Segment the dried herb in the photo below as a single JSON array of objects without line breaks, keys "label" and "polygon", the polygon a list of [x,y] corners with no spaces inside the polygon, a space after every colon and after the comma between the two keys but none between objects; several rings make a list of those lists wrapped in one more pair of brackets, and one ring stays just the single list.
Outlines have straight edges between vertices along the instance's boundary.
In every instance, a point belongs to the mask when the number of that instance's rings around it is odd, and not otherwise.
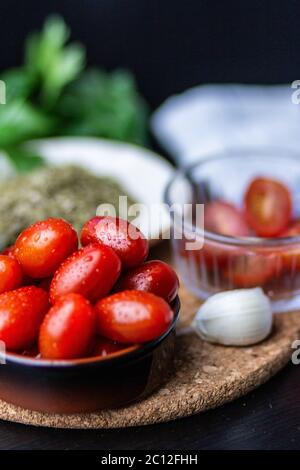
[{"label": "dried herb", "polygon": [[[60,167],[48,167],[39,169],[27,174],[14,177],[5,182],[0,182],[0,248],[13,244],[20,231],[33,222],[50,217],[61,217],[71,222],[78,231],[87,219],[95,215],[98,205],[104,203],[112,203],[118,209],[119,196],[127,193],[112,179],[93,175],[81,167],[71,166],[62,166]],[[128,203],[134,203],[133,199],[129,197]]]}]

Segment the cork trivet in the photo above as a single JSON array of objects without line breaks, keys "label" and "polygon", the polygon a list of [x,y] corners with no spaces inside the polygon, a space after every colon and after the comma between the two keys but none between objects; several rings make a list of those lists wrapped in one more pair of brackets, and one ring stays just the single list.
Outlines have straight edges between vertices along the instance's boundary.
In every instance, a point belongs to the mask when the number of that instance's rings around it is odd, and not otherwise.
[{"label": "cork trivet", "polygon": [[273,332],[269,338],[260,344],[250,347],[240,348],[217,346],[204,342],[186,328],[199,305],[199,301],[185,289],[181,287],[182,314],[177,336],[175,365],[173,374],[164,387],[145,400],[122,409],[101,411],[96,413],[65,415],[47,414],[25,410],[7,403],[0,401],[0,418],[5,420],[34,425],[62,428],[110,428],[143,425],[167,421],[201,412],[221,405],[247,393],[254,388],[265,382],[285,365],[290,360],[292,351],[291,346],[292,341],[297,338],[300,327],[300,313],[296,312],[275,316],[275,320]]}]

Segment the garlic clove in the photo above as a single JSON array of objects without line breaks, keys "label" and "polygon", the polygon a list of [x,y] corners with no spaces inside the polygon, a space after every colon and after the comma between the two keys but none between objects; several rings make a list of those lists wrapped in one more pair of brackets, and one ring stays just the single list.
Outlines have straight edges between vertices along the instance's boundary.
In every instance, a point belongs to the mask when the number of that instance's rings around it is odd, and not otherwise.
[{"label": "garlic clove", "polygon": [[214,295],[207,299],[199,309],[195,317],[192,325],[197,334],[205,340],[211,342],[225,345],[240,346],[244,346],[254,344],[259,342],[266,338],[270,333],[272,328],[272,313],[270,301],[261,288],[255,288],[251,289],[241,289],[223,292]]}]

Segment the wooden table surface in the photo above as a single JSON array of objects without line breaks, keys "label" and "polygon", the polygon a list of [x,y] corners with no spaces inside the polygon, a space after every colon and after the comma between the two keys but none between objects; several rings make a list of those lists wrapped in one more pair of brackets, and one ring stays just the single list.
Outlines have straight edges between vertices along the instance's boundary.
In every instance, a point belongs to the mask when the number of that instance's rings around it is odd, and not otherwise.
[{"label": "wooden table surface", "polygon": [[144,450],[159,449],[179,450],[222,449],[299,449],[300,435],[300,367],[290,364],[276,376],[267,383],[247,396],[220,408],[195,416],[168,423],[143,427],[104,431],[100,430],[83,431],[79,430],[65,430],[38,428],[0,421],[0,449],[47,449],[56,450],[61,449],[84,450],[94,449],[103,450],[133,450],[140,449]]}]

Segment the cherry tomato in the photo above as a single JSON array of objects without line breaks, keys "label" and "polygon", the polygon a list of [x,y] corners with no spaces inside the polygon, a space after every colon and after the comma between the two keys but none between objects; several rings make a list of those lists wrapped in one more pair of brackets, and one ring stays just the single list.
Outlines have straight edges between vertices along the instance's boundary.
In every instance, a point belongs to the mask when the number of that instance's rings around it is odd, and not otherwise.
[{"label": "cherry tomato", "polygon": [[285,229],[291,219],[292,211],[292,202],[290,193],[287,187],[281,183],[275,180],[264,178],[257,178],[252,181],[247,190],[245,196],[245,202],[246,216],[249,224],[255,231],[258,236],[267,237],[271,237],[276,236]]},{"label": "cherry tomato", "polygon": [[236,246],[227,245],[223,243],[210,241],[205,240],[203,247],[200,251],[202,254],[202,259],[204,259],[206,267],[213,270],[216,269],[220,269],[227,266],[230,262],[230,259],[234,256],[239,252],[239,248]]},{"label": "cherry tomato", "polygon": [[112,248],[118,255],[121,260],[123,269],[130,269],[139,265],[147,258],[149,249],[148,242],[139,229],[132,224],[120,218],[116,218],[108,216],[102,217],[98,216],[89,220],[84,226],[81,233],[81,242],[83,246],[93,242],[99,242]]},{"label": "cherry tomato", "polygon": [[235,207],[233,205],[221,200],[218,200],[211,202],[204,207],[204,229],[225,235],[242,237],[244,236],[248,236],[250,232],[247,224],[242,213]]},{"label": "cherry tomato", "polygon": [[10,256],[8,257],[15,258],[14,252],[15,248],[15,245],[12,245],[4,249],[1,253],[3,255]]},{"label": "cherry tomato", "polygon": [[225,266],[228,261],[228,258],[232,251],[231,247],[217,242],[212,242],[205,240],[202,248],[195,250],[187,250],[186,245],[187,240],[173,240],[176,245],[175,250],[178,254],[184,263],[195,267],[199,273],[200,277],[203,275],[203,270],[212,270],[219,269],[224,266]]},{"label": "cherry tomato", "polygon": [[[23,286],[36,285],[36,280],[29,276],[25,274],[24,273],[22,269],[23,274],[22,278],[22,284]],[[3,250],[1,254],[4,255],[8,256],[11,258],[16,260],[17,259],[15,256],[15,245],[12,245]]]},{"label": "cherry tomato", "polygon": [[57,219],[51,218],[44,221],[37,222],[26,229],[21,233],[16,242],[14,253],[21,265],[24,273],[34,278],[40,278],[52,276],[62,261],[77,249],[78,245],[77,234],[71,225],[63,219]]},{"label": "cherry tomato", "polygon": [[[289,270],[300,269],[300,244],[299,242],[292,245],[292,244],[287,247],[283,246],[282,249],[282,260],[284,268]],[[280,234],[280,237],[296,237],[300,235],[300,221],[298,220],[292,223],[285,231]]]},{"label": "cherry tomato", "polygon": [[76,293],[72,293],[60,297],[45,317],[40,329],[39,342],[40,353],[43,358],[54,359],[66,359],[79,358],[85,356],[91,349],[96,323],[96,317],[94,309],[88,301],[82,296]]},{"label": "cherry tomato", "polygon": [[117,284],[117,291],[130,290],[134,290],[150,292],[165,299],[169,303],[175,298],[178,292],[179,284],[178,278],[174,270],[167,264],[158,260],[152,260],[154,261],[149,261],[126,273],[124,275]]},{"label": "cherry tomato", "polygon": [[121,271],[121,261],[115,252],[110,247],[97,243],[93,243],[77,251],[63,262],[56,272],[51,283],[50,290],[50,297],[53,304],[59,296],[72,292],[81,294],[90,300],[95,301],[104,296],[110,291],[117,280]]},{"label": "cherry tomato", "polygon": [[110,340],[106,338],[102,338],[98,337],[96,340],[93,350],[92,355],[94,356],[98,356],[105,357],[116,352],[118,352],[124,349],[124,343],[123,345],[114,341]]},{"label": "cherry tomato", "polygon": [[300,220],[296,220],[284,231],[280,233],[280,237],[295,237],[300,235]]},{"label": "cherry tomato", "polygon": [[38,335],[39,329],[45,315],[49,308],[49,302],[47,292],[34,286],[28,286],[4,293],[0,295],[0,340],[5,343],[7,350],[16,351],[30,347]]},{"label": "cherry tomato", "polygon": [[225,272],[225,277],[229,278],[236,287],[247,288],[264,285],[266,282],[270,281],[277,272],[278,265],[276,257],[258,254],[244,253],[246,254],[236,257],[230,270]]},{"label": "cherry tomato", "polygon": [[23,277],[22,270],[20,265],[17,260],[9,256],[4,255],[0,255],[0,294],[4,292],[16,289],[22,285]]},{"label": "cherry tomato", "polygon": [[167,330],[171,323],[173,318],[173,311],[165,300],[151,293],[139,291],[124,291],[112,295],[97,302],[96,308],[98,327],[98,334],[118,342],[127,344],[147,342],[162,335]]}]

